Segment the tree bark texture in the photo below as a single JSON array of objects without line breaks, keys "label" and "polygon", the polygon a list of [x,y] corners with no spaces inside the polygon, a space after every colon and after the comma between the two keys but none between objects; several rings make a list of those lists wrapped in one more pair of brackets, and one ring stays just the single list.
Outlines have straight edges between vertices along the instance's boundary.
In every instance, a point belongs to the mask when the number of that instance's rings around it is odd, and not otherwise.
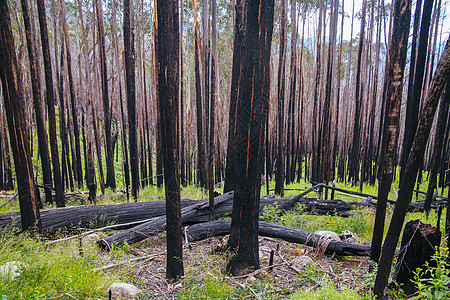
[{"label": "tree bark texture", "polygon": [[381,174],[378,191],[378,204],[375,218],[374,231],[372,241],[372,249],[371,260],[378,262],[382,243],[387,200],[393,178],[396,151],[398,143],[400,110],[403,87],[404,70],[406,61],[407,42],[409,31],[411,3],[410,0],[400,0],[395,2],[394,11],[394,27],[392,33],[391,43],[389,49],[389,58],[387,62],[385,83],[386,89],[386,105],[382,143],[382,155]]},{"label": "tree bark texture", "polygon": [[134,15],[133,0],[124,0],[123,24],[124,30],[124,47],[126,90],[128,114],[129,134],[130,160],[132,188],[132,197],[137,199],[139,187],[139,173],[137,140],[136,123],[136,105],[135,82],[135,66],[134,27],[133,22]]},{"label": "tree bark texture", "polygon": [[11,21],[6,0],[0,0],[0,76],[2,84],[2,90],[7,118],[11,145],[14,159],[19,197],[21,217],[24,230],[31,230],[36,226],[37,232],[42,232],[42,227],[38,205],[35,192],[34,178],[28,139],[26,135],[25,102],[23,97],[23,93],[21,77],[15,53],[14,40],[12,32]]},{"label": "tree bark texture", "polygon": [[[47,134],[45,119],[43,113],[43,104],[41,95],[40,74],[41,69],[38,57],[35,35],[30,19],[27,0],[22,0],[22,11],[25,29],[30,67],[31,81],[32,85],[34,109],[37,129],[39,152],[41,160],[43,180],[43,185],[50,187],[52,186],[51,166]],[[46,203],[52,203],[53,201],[51,191],[50,189],[45,189]]]},{"label": "tree bark texture", "polygon": [[244,12],[248,23],[245,29],[243,44],[243,62],[242,77],[238,84],[240,92],[237,101],[237,112],[238,122],[236,128],[237,163],[235,173],[239,179],[236,183],[236,188],[233,203],[233,213],[230,238],[228,242],[231,251],[236,253],[228,264],[227,268],[234,276],[253,268],[259,268],[258,241],[258,224],[261,180],[264,158],[264,126],[268,113],[268,104],[270,85],[270,55],[273,25],[274,9],[274,2],[270,0],[262,0],[260,1],[246,1]]},{"label": "tree bark texture", "polygon": [[182,254],[182,234],[179,171],[179,165],[177,131],[177,127],[179,99],[179,19],[178,0],[157,0],[158,57],[159,73],[158,79],[159,97],[159,114],[161,121],[161,132],[166,204],[167,257],[166,279],[175,280],[184,274]]},{"label": "tree bark texture", "polygon": [[64,194],[60,163],[59,158],[59,154],[56,130],[55,96],[53,88],[53,80],[48,33],[45,9],[44,0],[37,0],[37,4],[41,37],[45,76],[46,98],[48,113],[50,144],[51,158],[53,169],[53,176],[56,198],[56,203],[59,208],[65,206]]},{"label": "tree bark texture", "polygon": [[390,269],[395,250],[403,225],[407,209],[411,200],[419,166],[422,160],[438,103],[441,94],[450,71],[450,40],[448,39],[440,60],[438,64],[425,98],[421,115],[411,150],[405,168],[404,175],[400,181],[399,190],[397,201],[383,247],[376,279],[375,284],[374,293],[378,296],[382,295],[387,284]]}]

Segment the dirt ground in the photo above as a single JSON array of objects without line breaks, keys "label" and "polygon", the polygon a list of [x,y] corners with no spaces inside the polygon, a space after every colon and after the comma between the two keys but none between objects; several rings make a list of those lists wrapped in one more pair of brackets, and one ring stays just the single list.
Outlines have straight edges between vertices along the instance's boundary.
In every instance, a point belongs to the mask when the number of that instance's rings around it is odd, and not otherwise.
[{"label": "dirt ground", "polygon": [[[261,269],[242,277],[227,277],[222,271],[226,263],[226,254],[217,250],[226,244],[226,237],[222,238],[213,237],[202,241],[184,244],[183,259],[185,276],[175,283],[169,285],[165,279],[165,256],[166,240],[164,234],[150,238],[136,245],[130,246],[118,258],[117,253],[104,254],[103,266],[117,261],[149,256],[149,258],[125,264],[109,272],[118,272],[121,278],[138,286],[145,293],[143,299],[179,299],[185,295],[193,292],[188,289],[198,289],[206,278],[214,277],[236,288],[241,288],[244,298],[263,299],[287,298],[298,290],[314,290],[325,284],[333,284],[338,290],[346,288],[363,293],[367,292],[367,282],[371,280],[368,271],[368,257],[333,257],[319,253],[313,248],[264,237],[260,237],[260,257]],[[273,268],[269,267],[270,254],[273,250]]]}]

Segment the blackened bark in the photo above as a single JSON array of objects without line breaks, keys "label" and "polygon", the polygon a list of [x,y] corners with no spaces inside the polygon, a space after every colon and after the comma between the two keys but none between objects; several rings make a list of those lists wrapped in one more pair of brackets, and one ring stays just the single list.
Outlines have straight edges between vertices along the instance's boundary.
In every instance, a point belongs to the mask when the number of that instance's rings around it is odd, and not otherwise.
[{"label": "blackened bark", "polygon": [[8,125],[12,150],[15,164],[18,191],[23,230],[31,230],[36,226],[37,232],[42,232],[42,227],[38,205],[36,197],[34,179],[28,138],[26,136],[25,101],[23,95],[21,76],[18,66],[16,57],[10,17],[7,2],[6,0],[0,1],[0,75],[5,108],[7,115]]},{"label": "blackened bark", "polygon": [[209,157],[208,166],[208,184],[209,194],[210,212],[209,219],[212,220],[214,219],[214,157],[215,148],[214,141],[215,133],[214,135],[215,127],[215,107],[217,92],[216,90],[217,80],[216,53],[217,35],[216,25],[217,21],[217,9],[216,0],[212,0],[211,5],[212,14],[211,35],[211,80],[210,101],[209,126],[210,124],[209,133],[209,148],[208,159]]},{"label": "blackened bark", "polygon": [[403,83],[404,70],[406,62],[407,42],[409,31],[411,3],[410,0],[399,0],[395,2],[394,11],[394,26],[392,33],[391,42],[389,48],[389,57],[386,66],[386,75],[385,79],[386,95],[386,114],[384,120],[384,124],[382,142],[382,149],[383,157],[381,167],[381,174],[378,191],[378,203],[376,212],[371,252],[371,260],[375,262],[379,261],[383,235],[387,200],[393,178],[395,160],[395,156],[397,148],[399,131],[399,122]]},{"label": "blackened bark", "polygon": [[[36,48],[35,33],[31,24],[28,8],[28,0],[21,0],[23,17],[28,51],[33,97],[34,108],[37,130],[39,150],[41,161],[43,178],[43,182],[45,186],[51,187],[52,185],[51,166],[46,127],[43,112],[40,81],[39,75],[40,73],[40,64],[37,58]],[[46,199],[47,204],[53,202],[51,189],[45,189]]]},{"label": "blackened bark", "polygon": [[355,185],[359,178],[360,150],[360,133],[361,105],[363,97],[362,94],[363,83],[361,80],[362,57],[364,49],[365,39],[365,26],[366,10],[367,0],[363,0],[362,9],[362,14],[360,32],[357,61],[356,80],[355,105],[354,119],[353,128],[353,133],[351,153],[350,160],[350,177]]},{"label": "blackened bark", "polygon": [[48,113],[50,144],[50,149],[52,158],[53,176],[57,206],[61,207],[65,206],[63,186],[60,167],[59,154],[56,131],[55,97],[53,87],[53,80],[48,33],[45,9],[44,0],[37,0],[37,4],[41,37],[45,74],[46,98]]},{"label": "blackened bark", "polygon": [[66,56],[67,66],[69,85],[69,89],[71,101],[72,122],[74,139],[75,145],[75,154],[72,158],[72,166],[74,170],[75,176],[75,180],[77,181],[78,187],[82,187],[83,185],[82,167],[81,158],[80,135],[79,131],[77,102],[75,90],[75,84],[72,73],[72,64],[70,44],[67,25],[65,9],[65,5],[64,0],[61,4],[61,13],[64,34],[64,38],[66,49]]},{"label": "blackened bark", "polygon": [[[180,110],[179,114],[180,118],[179,126],[180,138],[180,182],[182,186],[187,186],[186,177],[185,149],[185,134],[184,129],[185,131],[184,110],[184,74],[183,51],[184,11],[184,1],[180,1],[180,106],[179,104]],[[152,166],[151,158],[150,154],[150,176],[152,176],[151,171],[151,164]]]},{"label": "blackened bark", "polygon": [[106,186],[114,189],[116,188],[116,184],[114,168],[114,152],[111,131],[111,112],[108,93],[108,81],[105,42],[105,35],[103,17],[102,0],[96,0],[97,23],[100,58],[101,81],[102,87],[102,96],[103,108],[104,124],[106,147]]},{"label": "blackened bark", "polygon": [[428,213],[431,207],[432,200],[434,192],[436,185],[437,175],[441,159],[442,147],[443,149],[444,136],[447,123],[449,109],[450,99],[450,76],[447,80],[445,92],[443,96],[445,98],[441,102],[439,107],[437,127],[434,141],[433,152],[431,160],[431,169],[429,175],[429,179],[425,202],[424,206],[424,210]]},{"label": "blackened bark", "polygon": [[[427,48],[428,48],[428,38],[432,8],[433,4],[433,0],[425,0],[424,3],[421,26],[420,30],[419,43],[417,51],[416,65],[414,69],[414,81],[413,85],[408,87],[408,99],[406,113],[405,130],[402,153],[402,169],[404,169],[413,141],[415,135],[418,122],[419,112],[419,106],[421,101],[422,91],[422,86],[424,78],[424,72]],[[400,175],[403,176],[403,170]]]},{"label": "blackened bark", "polygon": [[132,197],[137,199],[139,187],[139,175],[138,158],[137,147],[136,118],[135,80],[135,63],[134,40],[134,29],[133,20],[134,16],[133,11],[133,0],[124,0],[123,24],[124,30],[124,53],[125,57],[126,85],[126,89],[128,113],[129,134],[130,154],[131,175],[132,183]]},{"label": "blackened bark", "polygon": [[158,57],[159,73],[158,79],[159,97],[159,114],[161,119],[162,139],[162,147],[164,170],[166,205],[167,257],[167,263],[166,278],[170,280],[177,280],[179,276],[183,276],[182,243],[181,207],[180,196],[179,169],[178,153],[177,126],[179,91],[179,23],[178,0],[157,0]]},{"label": "blackened bark", "polygon": [[241,79],[243,50],[242,46],[244,35],[244,28],[246,25],[246,19],[243,13],[243,0],[237,0],[235,4],[234,36],[233,49],[232,78],[231,77],[230,107],[228,127],[228,138],[225,177],[224,189],[224,193],[228,192],[235,189],[236,181],[236,163],[237,155],[236,142],[237,110],[237,99],[240,91],[238,84]]},{"label": "blackened bark", "polygon": [[380,260],[379,267],[375,283],[374,293],[378,296],[382,295],[387,284],[389,274],[394,254],[405,218],[407,209],[411,200],[419,166],[422,160],[440,96],[450,71],[450,40],[447,40],[445,48],[438,64],[436,70],[424,101],[422,112],[413,143],[405,168],[404,175],[400,181],[398,197],[389,228],[387,233]]},{"label": "blackened bark", "polygon": [[284,114],[285,106],[284,102],[285,86],[285,63],[286,49],[285,45],[286,39],[286,11],[285,0],[281,0],[280,5],[280,12],[281,16],[280,23],[280,42],[279,53],[278,76],[277,94],[278,104],[278,131],[277,135],[278,139],[278,147],[276,163],[275,192],[275,194],[282,196],[284,195],[285,169],[286,146],[285,141],[285,119]]},{"label": "blackened bark", "polygon": [[204,135],[203,137],[205,131],[203,121],[204,118],[203,113],[203,102],[204,104],[201,85],[200,66],[200,40],[199,25],[197,19],[197,13],[196,0],[193,1],[194,11],[194,37],[195,69],[195,80],[196,102],[196,114],[197,118],[196,122],[197,126],[197,150],[198,154],[197,169],[197,182],[199,186],[204,186],[206,172],[205,167],[204,146],[205,148],[204,139]]},{"label": "blackened bark", "polygon": [[236,188],[233,203],[233,215],[231,225],[231,232],[228,244],[231,251],[236,253],[227,265],[227,270],[235,276],[254,268],[259,268],[258,239],[258,221],[261,183],[261,174],[263,169],[264,155],[264,126],[268,113],[268,103],[270,87],[270,55],[273,25],[274,1],[254,1],[246,0],[243,13],[247,19],[247,25],[244,30],[243,51],[243,60],[242,79],[237,83],[240,91],[237,101],[237,115],[238,123],[236,127],[237,131],[236,142],[238,156],[235,174],[240,179],[236,183]]}]

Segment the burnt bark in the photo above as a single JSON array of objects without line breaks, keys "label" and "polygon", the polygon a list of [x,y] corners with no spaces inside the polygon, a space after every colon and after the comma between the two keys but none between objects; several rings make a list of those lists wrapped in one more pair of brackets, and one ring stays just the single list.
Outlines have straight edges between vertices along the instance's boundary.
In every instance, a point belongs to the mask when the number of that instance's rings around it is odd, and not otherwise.
[{"label": "burnt bark", "polygon": [[41,37],[45,75],[46,98],[48,113],[49,132],[50,140],[50,149],[52,158],[53,176],[56,198],[56,203],[59,208],[65,206],[64,194],[61,173],[61,168],[59,158],[58,142],[57,141],[56,128],[55,97],[53,87],[53,80],[48,33],[45,9],[44,0],[37,0],[37,4]]},{"label": "burnt bark", "polygon": [[437,175],[441,159],[442,148],[443,148],[444,137],[448,116],[450,100],[450,79],[448,78],[447,80],[445,92],[441,101],[438,112],[438,119],[434,142],[432,158],[431,159],[431,169],[429,174],[429,178],[427,191],[425,200],[424,209],[428,214],[429,209],[430,210],[433,198],[434,191],[436,187],[437,183]]},{"label": "burnt bark", "polygon": [[229,118],[228,127],[228,138],[225,175],[224,193],[235,190],[236,180],[236,169],[237,151],[236,146],[237,114],[237,100],[240,92],[238,84],[241,81],[242,67],[243,47],[244,31],[246,24],[246,16],[243,12],[243,7],[244,5],[243,0],[236,0],[234,8],[235,13],[234,24],[233,58],[232,67],[232,75],[231,82]]},{"label": "burnt bark", "polygon": [[422,112],[413,143],[405,168],[404,175],[400,181],[399,190],[397,201],[383,247],[376,279],[375,284],[374,293],[381,297],[387,284],[391,265],[395,250],[403,225],[407,209],[411,200],[419,166],[422,160],[438,103],[441,94],[450,71],[450,40],[447,40],[445,48],[438,64],[431,83],[424,101]]},{"label": "burnt bark", "polygon": [[30,230],[36,228],[38,232],[42,232],[42,227],[37,199],[36,199],[34,179],[28,138],[26,136],[25,101],[23,97],[23,91],[20,72],[17,61],[8,6],[6,0],[0,1],[0,76],[2,84],[2,90],[7,117],[10,139],[14,160],[19,198],[21,217],[23,221],[23,230]]},{"label": "burnt bark", "polygon": [[382,152],[381,173],[378,192],[378,204],[375,219],[374,229],[372,241],[372,247],[371,260],[375,262],[379,261],[384,229],[384,224],[387,200],[393,178],[395,158],[397,148],[399,131],[399,120],[403,85],[402,85],[406,60],[407,42],[409,30],[411,3],[409,0],[400,0],[395,2],[394,11],[394,24],[389,52],[389,58],[386,67],[386,76],[385,80],[386,94],[386,106],[382,142]]},{"label": "burnt bark", "polygon": [[243,13],[247,20],[247,25],[244,30],[243,51],[243,60],[242,79],[237,83],[240,91],[237,101],[237,113],[238,123],[236,127],[237,133],[236,137],[237,163],[235,173],[239,179],[236,183],[236,188],[233,203],[233,213],[230,237],[228,243],[231,252],[236,252],[227,266],[227,270],[236,276],[253,268],[259,268],[258,241],[258,223],[261,180],[264,158],[264,126],[268,113],[268,104],[270,85],[270,53],[273,27],[274,7],[274,1],[252,1],[246,0]]},{"label": "burnt bark", "polygon": [[114,166],[114,153],[111,130],[111,115],[110,101],[108,93],[108,81],[107,62],[105,40],[105,34],[103,18],[102,0],[96,0],[97,26],[100,57],[101,82],[102,88],[101,87],[103,108],[104,126],[106,145],[106,186],[115,189],[116,185]]},{"label": "burnt bark", "polygon": [[276,163],[275,194],[282,196],[284,195],[285,171],[286,146],[285,139],[285,118],[284,114],[285,108],[285,96],[285,68],[286,46],[285,47],[286,39],[286,11],[285,0],[281,0],[280,5],[280,38],[279,53],[278,76],[277,92],[278,112],[278,130],[277,134],[278,140],[278,147]]},{"label": "burnt bark", "polygon": [[124,0],[123,6],[124,6],[123,14],[124,44],[124,50],[126,89],[128,115],[130,155],[131,176],[132,186],[132,198],[137,199],[139,187],[139,171],[137,147],[136,115],[135,75],[135,62],[134,39],[134,26],[133,22],[134,16],[133,0]]},{"label": "burnt bark", "polygon": [[158,50],[158,56],[159,74],[158,78],[159,100],[159,115],[161,119],[161,131],[164,172],[166,205],[167,256],[167,261],[166,278],[173,281],[184,275],[182,253],[182,234],[181,214],[178,147],[177,133],[177,125],[179,101],[179,19],[178,0],[157,0],[158,40],[157,44]]},{"label": "burnt bark", "polygon": [[414,273],[419,267],[423,267],[426,262],[431,262],[432,257],[436,251],[436,247],[439,247],[441,239],[441,234],[438,229],[428,224],[421,223],[420,220],[409,221],[405,226],[401,243],[401,247],[399,255],[399,262],[396,266],[397,274],[395,281],[401,285],[401,287],[407,296],[414,294],[417,290],[417,288],[413,282],[414,278]]},{"label": "burnt bark", "polygon": [[[367,256],[370,251],[370,247],[338,241],[329,240],[319,235],[304,230],[281,225],[264,222],[259,222],[259,235],[282,239],[289,242],[301,244],[321,249],[326,253],[332,255],[347,256],[345,255],[358,256]],[[188,241],[196,241],[211,237],[212,236],[222,236],[230,233],[230,227],[231,223],[229,219],[224,219],[190,226],[187,230]]]},{"label": "burnt bark", "polygon": [[[27,0],[21,0],[23,18],[25,29],[29,59],[33,98],[33,103],[37,129],[39,152],[41,160],[43,180],[43,184],[50,187],[52,183],[51,166],[46,127],[43,111],[43,104],[41,94],[40,78],[39,78],[41,70],[38,58],[37,48],[34,29],[32,26],[29,13]],[[46,203],[53,203],[53,197],[50,189],[45,189]]]}]

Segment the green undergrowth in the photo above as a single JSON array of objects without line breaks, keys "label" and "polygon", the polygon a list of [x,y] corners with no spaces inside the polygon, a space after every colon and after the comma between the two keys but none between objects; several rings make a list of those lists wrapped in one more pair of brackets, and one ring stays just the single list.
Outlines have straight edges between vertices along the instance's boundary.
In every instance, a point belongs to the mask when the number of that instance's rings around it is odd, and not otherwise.
[{"label": "green undergrowth", "polygon": [[[78,241],[70,241],[47,246],[39,237],[24,233],[19,234],[10,230],[1,230],[0,235],[0,265],[14,261],[19,262],[19,273],[9,271],[0,275],[0,299],[43,299],[62,296],[67,294],[78,299],[105,299],[107,295],[106,291],[116,276],[94,271],[95,263],[97,259],[96,250],[91,244],[85,243],[80,250]],[[68,295],[65,299],[69,299]]]},{"label": "green undergrowth", "polygon": [[348,217],[313,215],[306,213],[302,205],[297,205],[295,209],[290,211],[282,211],[279,207],[277,203],[273,205],[265,207],[265,208],[261,215],[260,220],[306,230],[310,232],[321,230],[333,231],[339,234],[343,233],[347,231],[354,233],[358,237],[367,242],[371,239],[373,230],[374,216],[374,212],[367,209],[357,209]]},{"label": "green undergrowth", "polygon": [[299,291],[295,293],[292,299],[297,300],[332,300],[330,299],[337,300],[351,300],[368,299],[363,297],[356,292],[349,289],[345,289],[339,292],[334,286],[327,285],[315,291]]}]

